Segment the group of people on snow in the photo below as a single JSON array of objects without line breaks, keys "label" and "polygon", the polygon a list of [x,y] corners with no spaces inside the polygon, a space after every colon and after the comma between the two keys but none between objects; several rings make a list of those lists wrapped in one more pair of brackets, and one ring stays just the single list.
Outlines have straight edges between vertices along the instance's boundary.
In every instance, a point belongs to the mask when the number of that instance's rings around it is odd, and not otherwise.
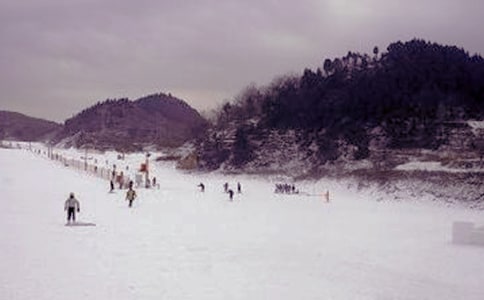
[{"label": "group of people on snow", "polygon": [[275,193],[296,194],[299,193],[294,184],[280,183],[277,184],[275,184]]},{"label": "group of people on snow", "polygon": [[[75,222],[76,220],[76,212],[80,212],[80,203],[75,197],[74,193],[70,192],[68,199],[65,202],[64,209],[67,213],[67,223]],[[133,202],[137,197],[136,191],[133,188],[133,181],[128,182],[128,191],[126,192],[125,201],[129,201],[127,206],[132,207]],[[114,184],[113,180],[110,180],[110,191],[111,193],[114,189]]]},{"label": "group of people on snow", "polygon": [[[74,193],[70,192],[68,199],[65,202],[64,209],[67,213],[67,222],[70,223],[76,221],[76,212],[80,212],[80,203],[75,197]],[[133,181],[129,181],[128,186],[128,190],[126,194],[125,200],[128,201],[128,207],[132,207],[132,205],[137,196],[136,192],[133,188]],[[233,200],[234,191],[228,187],[228,183],[224,183],[224,188],[225,192],[229,194],[230,201],[234,201]],[[111,178],[110,183],[110,192],[114,192],[114,182]],[[205,184],[201,183],[197,186],[200,187],[201,192],[205,192]],[[239,181],[237,184],[237,189],[238,193],[241,193],[241,185]],[[154,185],[156,183],[155,178],[153,178]]]},{"label": "group of people on snow", "polygon": [[[233,190],[229,188],[229,184],[226,181],[223,186],[224,190],[224,192],[229,194],[229,197],[230,201],[233,201],[234,192]],[[240,182],[237,182],[237,193],[242,193],[241,185]]]},{"label": "group of people on snow", "polygon": [[[229,188],[229,186],[228,182],[226,182],[223,185],[223,189],[225,194],[226,192],[229,196],[229,200],[232,201],[233,201],[234,192],[233,190]],[[201,182],[196,186],[199,187],[201,192],[204,192],[205,190],[205,185]],[[240,183],[241,182],[237,182],[237,193],[241,194],[242,192],[242,187]]]},{"label": "group of people on snow", "polygon": [[[67,213],[67,222],[70,223],[71,219],[74,223],[76,220],[76,212],[80,212],[80,205],[79,201],[75,198],[74,193],[71,192],[68,198],[65,202],[64,208]],[[128,183],[128,189],[126,193],[125,200],[128,201],[128,207],[132,207],[132,205],[137,196],[136,192],[133,188],[134,183],[131,179]],[[228,194],[230,201],[233,201],[234,191],[228,187],[229,185],[226,181],[223,186],[224,192]],[[115,188],[115,177],[114,175],[110,181],[110,192],[113,192]],[[240,183],[241,182],[237,182],[237,193],[242,194],[242,187]],[[202,182],[198,186],[201,192],[205,192],[205,186]],[[157,178],[153,177],[153,185],[157,186],[156,185],[156,179]],[[123,187],[120,185],[120,189]]]},{"label": "group of people on snow", "polygon": [[[113,170],[111,174],[110,185],[110,192],[113,192],[115,188],[115,184],[119,185],[119,189],[126,189],[133,185],[133,181],[127,174],[126,176],[122,170],[118,174],[115,169],[115,164]],[[144,181],[144,186],[147,188],[159,188],[156,177],[152,177],[151,179],[147,178]],[[134,179],[136,182],[136,187],[139,187],[143,185],[143,176],[145,175],[140,174],[136,174]]]}]

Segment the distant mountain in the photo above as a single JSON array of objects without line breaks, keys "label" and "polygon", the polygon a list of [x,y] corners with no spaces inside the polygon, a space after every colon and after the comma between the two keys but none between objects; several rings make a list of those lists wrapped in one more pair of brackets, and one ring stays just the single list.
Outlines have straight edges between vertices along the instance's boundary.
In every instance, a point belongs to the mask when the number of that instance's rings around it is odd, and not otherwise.
[{"label": "distant mountain", "polygon": [[0,111],[0,140],[34,141],[44,141],[49,139],[51,135],[62,127],[61,125],[51,121],[30,117],[20,113],[5,111]]},{"label": "distant mountain", "polygon": [[54,139],[54,143],[67,146],[96,148],[102,150],[113,149],[125,151],[132,151],[139,150],[146,146],[165,147],[176,147],[193,138],[206,127],[206,122],[196,110],[192,108],[185,102],[170,95],[162,94],[155,94],[132,101],[127,99],[107,100],[84,110],[72,118],[66,120],[63,129]]}]

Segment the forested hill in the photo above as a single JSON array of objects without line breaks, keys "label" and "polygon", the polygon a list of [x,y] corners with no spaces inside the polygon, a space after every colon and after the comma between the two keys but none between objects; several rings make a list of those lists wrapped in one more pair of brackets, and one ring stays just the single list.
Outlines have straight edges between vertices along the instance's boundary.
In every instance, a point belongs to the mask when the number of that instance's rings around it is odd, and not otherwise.
[{"label": "forested hill", "polygon": [[[319,165],[340,161],[353,162],[376,159],[383,152],[402,149],[440,149],[451,144],[455,130],[468,128],[466,120],[484,120],[484,59],[478,55],[471,56],[462,49],[452,46],[445,46],[416,39],[405,43],[397,42],[389,45],[386,51],[381,53],[376,47],[371,55],[350,52],[342,58],[321,60],[321,67],[314,70],[306,69],[301,76],[284,76],[265,87],[249,87],[233,102],[225,104],[218,113],[205,140],[200,142],[198,151],[201,167],[209,169],[221,167],[238,169],[249,168],[269,168],[284,165],[289,161]],[[465,142],[471,152],[482,146],[478,135]]]},{"label": "forested hill", "polygon": [[185,102],[168,94],[155,94],[132,101],[127,99],[107,100],[99,103],[84,110],[73,117],[65,121],[62,132],[57,135],[53,143],[65,146],[86,147],[104,150],[109,149],[115,149],[121,151],[141,151],[145,146],[168,147],[174,147],[182,145],[186,141],[193,139],[206,127],[206,121],[199,113]]}]

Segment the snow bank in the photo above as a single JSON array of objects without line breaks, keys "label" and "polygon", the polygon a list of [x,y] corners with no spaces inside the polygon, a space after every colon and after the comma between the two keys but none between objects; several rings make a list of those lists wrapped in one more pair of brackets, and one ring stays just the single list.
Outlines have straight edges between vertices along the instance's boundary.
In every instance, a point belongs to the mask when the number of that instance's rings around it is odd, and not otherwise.
[{"label": "snow bank", "polygon": [[457,221],[453,223],[452,232],[452,239],[453,243],[459,244],[463,244],[484,246],[484,226],[476,227],[474,223],[470,222]]},{"label": "snow bank", "polygon": [[482,168],[467,169],[457,168],[452,168],[442,165],[441,162],[427,161],[416,161],[410,162],[395,167],[395,170],[411,171],[416,170],[432,171],[436,171],[456,173],[482,172],[484,172]]}]

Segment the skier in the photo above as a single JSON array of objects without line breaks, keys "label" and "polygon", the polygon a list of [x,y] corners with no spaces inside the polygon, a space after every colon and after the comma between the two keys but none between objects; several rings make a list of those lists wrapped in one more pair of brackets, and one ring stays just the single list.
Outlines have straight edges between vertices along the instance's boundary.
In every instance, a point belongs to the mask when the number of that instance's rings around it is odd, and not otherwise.
[{"label": "skier", "polygon": [[228,184],[226,181],[223,186],[224,188],[224,192],[227,193],[228,191]]},{"label": "skier", "polygon": [[113,165],[113,169],[111,174],[112,180],[115,180],[116,178],[116,165]]},{"label": "skier", "polygon": [[130,187],[127,192],[126,195],[126,200],[129,201],[129,207],[132,207],[132,203],[135,199],[137,197],[136,192],[131,188],[133,187]]},{"label": "skier", "polygon": [[201,192],[204,192],[205,188],[204,184],[202,183],[201,183],[197,186],[200,187]]},{"label": "skier", "polygon": [[233,201],[233,197],[234,193],[232,189],[229,189],[228,192],[230,200],[231,201]]},{"label": "skier", "polygon": [[240,182],[237,182],[237,191],[240,195],[241,191],[241,186]]},{"label": "skier", "polygon": [[64,210],[67,211],[67,221],[69,224],[71,219],[72,219],[74,223],[76,221],[75,212],[80,212],[80,206],[79,201],[75,198],[74,193],[71,192],[68,199],[65,201],[65,205]]},{"label": "skier", "polygon": [[112,193],[113,192],[115,187],[114,188],[114,184],[113,180],[110,180],[110,193]]}]

